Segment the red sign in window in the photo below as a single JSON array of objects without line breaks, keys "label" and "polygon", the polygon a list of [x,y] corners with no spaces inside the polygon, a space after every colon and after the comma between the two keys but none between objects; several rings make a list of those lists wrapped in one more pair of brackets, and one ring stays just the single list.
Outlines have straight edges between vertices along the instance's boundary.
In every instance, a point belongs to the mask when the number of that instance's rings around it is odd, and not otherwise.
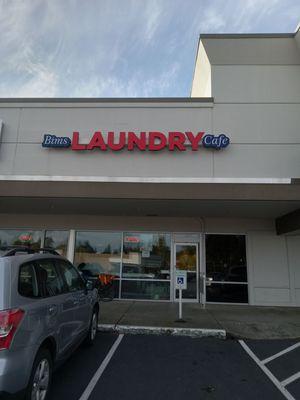
[{"label": "red sign in window", "polygon": [[22,241],[26,242],[31,241],[32,237],[30,234],[23,234],[19,236],[19,239]]},{"label": "red sign in window", "polygon": [[129,243],[139,243],[140,241],[140,237],[138,236],[125,236],[124,238],[124,242]]}]

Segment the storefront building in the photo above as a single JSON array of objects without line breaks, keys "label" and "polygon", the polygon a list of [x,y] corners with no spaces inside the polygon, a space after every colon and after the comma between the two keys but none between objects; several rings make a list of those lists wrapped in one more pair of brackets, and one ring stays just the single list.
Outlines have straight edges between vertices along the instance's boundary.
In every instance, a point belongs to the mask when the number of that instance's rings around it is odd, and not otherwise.
[{"label": "storefront building", "polygon": [[185,301],[263,305],[300,306],[300,32],[294,34],[262,35],[202,35],[198,46],[191,98],[143,99],[0,99],[1,138],[0,143],[0,245],[52,246],[82,269],[88,265],[98,271],[116,274],[115,298],[176,302],[178,295],[173,284],[176,270],[186,270],[188,285],[183,294]]}]

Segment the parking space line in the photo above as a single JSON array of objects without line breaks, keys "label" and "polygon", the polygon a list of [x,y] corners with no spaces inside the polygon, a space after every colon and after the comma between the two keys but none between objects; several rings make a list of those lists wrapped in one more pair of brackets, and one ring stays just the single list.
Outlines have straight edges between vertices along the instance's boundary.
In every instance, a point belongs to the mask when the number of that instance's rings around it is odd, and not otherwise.
[{"label": "parking space line", "polygon": [[98,369],[95,373],[85,390],[81,396],[79,400],[87,400],[90,396],[98,381],[102,375],[114,354],[121,342],[124,336],[124,334],[120,334],[116,340],[108,353]]},{"label": "parking space line", "polygon": [[287,400],[296,400],[287,390],[282,384],[272,373],[258,358],[246,344],[243,340],[239,340],[240,344],[247,353],[255,362],[262,370],[268,377],[272,382],[278,389]]},{"label": "parking space line", "polygon": [[293,350],[300,346],[300,342],[297,343],[279,352],[274,355],[267,358],[261,361],[264,364],[266,364],[271,361]]},{"label": "parking space line", "polygon": [[300,378],[300,372],[297,372],[297,373],[293,375],[281,382],[281,385],[284,386],[285,386],[291,383]]}]

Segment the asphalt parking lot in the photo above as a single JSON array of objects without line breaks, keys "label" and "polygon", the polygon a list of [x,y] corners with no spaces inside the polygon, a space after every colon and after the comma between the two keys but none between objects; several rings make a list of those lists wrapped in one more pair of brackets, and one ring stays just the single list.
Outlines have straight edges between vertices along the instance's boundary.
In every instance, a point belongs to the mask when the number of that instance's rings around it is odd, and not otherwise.
[{"label": "asphalt parking lot", "polygon": [[185,398],[191,400],[214,399],[243,400],[260,398],[276,400],[289,399],[300,399],[300,343],[291,340],[247,341],[208,339],[194,339],[186,337],[134,335],[117,335],[106,333],[98,333],[96,344],[91,348],[80,347],[67,362],[54,373],[50,400],[94,400],[98,399],[113,400],[130,400],[134,399],[155,400],[170,398],[177,400]]}]

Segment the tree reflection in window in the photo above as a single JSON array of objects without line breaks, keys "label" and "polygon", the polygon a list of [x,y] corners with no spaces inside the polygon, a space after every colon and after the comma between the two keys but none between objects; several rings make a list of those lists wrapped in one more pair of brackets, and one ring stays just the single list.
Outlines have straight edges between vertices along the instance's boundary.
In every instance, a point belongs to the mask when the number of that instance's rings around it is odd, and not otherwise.
[{"label": "tree reflection in window", "polygon": [[48,230],[50,231],[46,231],[44,246],[44,247],[48,247],[53,249],[55,250],[61,255],[65,257],[67,256],[67,250],[69,234],[69,231],[63,231],[55,230],[57,231],[52,231]]},{"label": "tree reflection in window", "polygon": [[76,233],[75,256],[75,263],[78,267],[80,271],[88,277],[96,276],[102,273],[106,273],[118,276],[120,275],[121,255],[121,249],[122,235],[118,232],[84,232],[80,231]]},{"label": "tree reflection in window", "polygon": [[123,262],[122,277],[129,279],[170,279],[170,245],[171,239],[169,234],[159,233],[142,233],[129,232],[124,233],[123,252]]}]

